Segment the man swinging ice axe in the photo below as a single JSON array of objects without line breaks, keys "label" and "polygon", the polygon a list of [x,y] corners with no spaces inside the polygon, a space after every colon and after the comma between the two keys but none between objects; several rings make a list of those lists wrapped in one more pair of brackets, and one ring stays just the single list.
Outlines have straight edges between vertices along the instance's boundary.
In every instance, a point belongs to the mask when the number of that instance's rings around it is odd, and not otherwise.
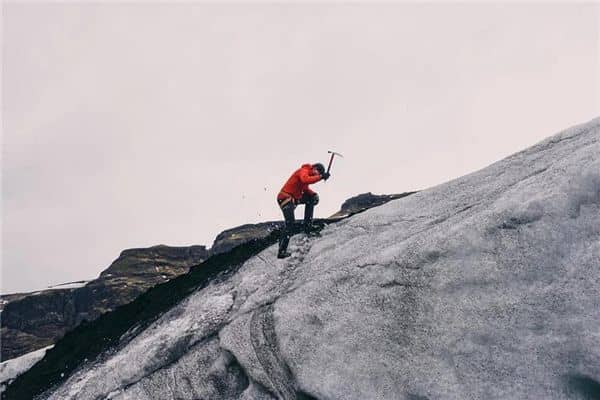
[{"label": "man swinging ice axe", "polygon": [[291,255],[287,250],[290,238],[293,233],[295,221],[294,210],[298,204],[305,204],[304,223],[304,231],[309,236],[319,236],[312,224],[314,206],[318,204],[319,200],[318,194],[310,189],[309,185],[322,180],[326,181],[330,176],[329,172],[335,155],[342,156],[337,152],[327,151],[332,155],[326,172],[322,163],[310,164],[304,164],[291,175],[277,196],[277,201],[283,213],[285,222],[279,243],[278,258],[285,258]]}]

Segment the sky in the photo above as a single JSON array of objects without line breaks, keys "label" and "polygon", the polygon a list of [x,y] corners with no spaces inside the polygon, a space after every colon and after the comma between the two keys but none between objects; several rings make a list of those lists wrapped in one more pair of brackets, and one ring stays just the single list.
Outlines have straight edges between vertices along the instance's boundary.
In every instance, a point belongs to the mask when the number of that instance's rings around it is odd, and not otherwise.
[{"label": "sky", "polygon": [[345,155],[334,161],[330,180],[312,186],[321,196],[315,214],[323,218],[336,212],[345,199],[363,192],[386,194],[425,189],[479,169],[562,130],[600,115],[600,4],[440,3],[126,3],[2,3],[2,293],[37,290],[55,284],[96,277],[125,249],[163,244],[179,246],[198,244],[210,246],[218,232],[243,224],[282,218],[274,198],[285,181],[302,163],[328,162],[328,149]]}]

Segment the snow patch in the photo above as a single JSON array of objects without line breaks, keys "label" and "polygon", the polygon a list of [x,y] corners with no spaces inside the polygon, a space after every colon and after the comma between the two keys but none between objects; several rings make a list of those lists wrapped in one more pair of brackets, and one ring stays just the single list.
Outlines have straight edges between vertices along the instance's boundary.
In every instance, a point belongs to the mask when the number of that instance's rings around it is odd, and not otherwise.
[{"label": "snow patch", "polygon": [[53,345],[51,345],[35,351],[34,351],[13,359],[0,363],[0,393],[3,392],[7,385],[17,377],[31,368],[36,363],[43,358],[47,350],[53,347]]},{"label": "snow patch", "polygon": [[79,281],[66,283],[57,285],[50,286],[49,285],[48,290],[67,289],[74,289],[84,287],[88,283],[91,281],[87,280],[89,281]]}]

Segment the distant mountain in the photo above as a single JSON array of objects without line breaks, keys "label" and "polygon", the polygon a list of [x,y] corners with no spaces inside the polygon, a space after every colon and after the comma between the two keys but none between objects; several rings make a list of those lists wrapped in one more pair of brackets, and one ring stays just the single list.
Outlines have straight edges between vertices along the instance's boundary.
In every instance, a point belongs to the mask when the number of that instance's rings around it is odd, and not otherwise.
[{"label": "distant mountain", "polygon": [[160,245],[144,249],[132,249],[123,251],[115,261],[94,280],[80,285],[69,285],[66,289],[59,285],[51,289],[30,293],[5,295],[1,296],[2,306],[1,331],[1,357],[3,361],[19,356],[52,344],[84,320],[90,321],[122,304],[126,304],[151,287],[187,272],[192,265],[196,265],[208,258],[209,253],[204,246],[174,247]]},{"label": "distant mountain", "polygon": [[324,226],[320,237],[294,236],[289,246],[293,257],[277,260],[277,231],[213,256],[183,275],[152,288],[133,301],[69,332],[34,366],[16,379],[5,392],[5,399],[108,399],[379,399],[600,399],[600,306],[600,118],[565,131],[479,171]]},{"label": "distant mountain", "polygon": [[[282,226],[281,220],[263,223],[242,225],[222,232],[217,236],[211,248],[207,250],[205,246],[174,247],[159,245],[148,248],[124,250],[116,260],[94,280],[57,285],[52,288],[31,293],[19,293],[0,296],[1,324],[1,360],[5,361],[53,344],[67,332],[84,320],[92,321],[102,314],[113,310],[118,306],[128,303],[153,286],[188,272],[190,267],[199,264],[211,256],[229,251],[235,247],[251,240],[265,238]],[[402,195],[383,195],[379,196],[368,193],[351,198],[342,204],[342,209],[333,218],[364,210],[381,204]]]}]

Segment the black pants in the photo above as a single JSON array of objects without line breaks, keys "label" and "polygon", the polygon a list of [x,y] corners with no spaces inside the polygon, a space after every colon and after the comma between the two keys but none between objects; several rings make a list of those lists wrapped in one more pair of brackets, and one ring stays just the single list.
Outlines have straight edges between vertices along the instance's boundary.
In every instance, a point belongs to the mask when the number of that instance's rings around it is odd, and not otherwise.
[{"label": "black pants", "polygon": [[291,197],[277,200],[283,213],[285,222],[283,231],[282,232],[279,243],[279,253],[286,251],[289,243],[290,237],[293,235],[295,226],[295,219],[294,210],[298,204],[305,204],[304,221],[304,226],[306,233],[311,229],[314,207],[319,202],[319,198],[317,194],[312,194],[304,193],[300,200],[296,200]]}]

